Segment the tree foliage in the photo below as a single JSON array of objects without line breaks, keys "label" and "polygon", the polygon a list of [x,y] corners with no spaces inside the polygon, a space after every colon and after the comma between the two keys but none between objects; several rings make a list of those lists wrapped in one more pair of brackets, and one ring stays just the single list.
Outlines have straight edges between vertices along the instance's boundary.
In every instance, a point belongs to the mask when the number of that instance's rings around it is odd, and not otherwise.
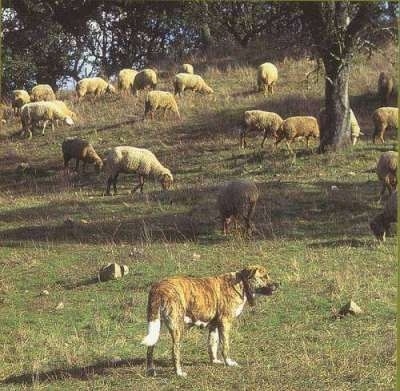
[{"label": "tree foliage", "polygon": [[[328,16],[332,2],[311,2],[297,4],[293,2],[211,1],[196,0],[192,1],[98,0],[3,0],[2,19],[2,62],[3,68],[2,91],[7,92],[14,88],[30,88],[34,83],[44,82],[60,88],[68,77],[77,80],[82,77],[100,74],[108,78],[123,67],[141,67],[156,64],[162,58],[177,61],[192,54],[212,48],[223,48],[232,43],[245,47],[255,40],[265,41],[267,45],[285,43],[286,47],[302,46],[308,51],[312,41],[311,36],[321,36],[316,45],[336,53],[339,49],[334,42],[343,42],[343,33]],[[372,28],[376,30],[383,24],[387,27],[386,33],[380,28],[382,39],[390,30],[390,24],[395,20],[396,6],[392,3],[383,2],[376,5],[376,14],[370,19]],[[307,22],[308,16],[326,21],[327,29],[319,31],[323,26]],[[355,39],[352,46],[357,47],[361,34],[351,35],[351,26],[346,39]],[[351,18],[361,5],[356,3],[349,8]],[[336,8],[349,2],[336,2]],[[317,4],[326,4],[319,12]],[[374,48],[374,42],[370,39],[369,48]]]}]

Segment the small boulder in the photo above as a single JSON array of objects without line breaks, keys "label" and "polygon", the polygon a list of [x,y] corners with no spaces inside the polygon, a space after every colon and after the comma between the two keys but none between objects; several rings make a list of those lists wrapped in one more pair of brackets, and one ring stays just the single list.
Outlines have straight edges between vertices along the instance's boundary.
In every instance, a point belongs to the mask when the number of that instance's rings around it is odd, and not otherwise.
[{"label": "small boulder", "polygon": [[110,263],[105,266],[101,268],[98,274],[98,280],[102,282],[120,278],[129,273],[129,269],[128,266],[124,265],[119,265],[116,263]]},{"label": "small boulder", "polygon": [[336,314],[334,314],[336,318],[341,318],[349,314],[354,315],[358,315],[362,313],[363,312],[362,309],[353,301],[351,300],[343,306]]}]

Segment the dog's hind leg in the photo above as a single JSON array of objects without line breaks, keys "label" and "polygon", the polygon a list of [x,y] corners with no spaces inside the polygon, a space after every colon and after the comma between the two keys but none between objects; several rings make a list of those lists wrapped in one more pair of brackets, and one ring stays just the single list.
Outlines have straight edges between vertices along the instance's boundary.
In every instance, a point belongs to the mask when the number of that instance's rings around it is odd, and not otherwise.
[{"label": "dog's hind leg", "polygon": [[156,373],[153,360],[154,346],[153,344],[152,346],[148,346],[147,351],[147,374],[150,376],[155,376],[156,374]]},{"label": "dog's hind leg", "polygon": [[230,334],[231,324],[230,322],[225,320],[218,326],[219,335],[221,343],[221,351],[222,355],[225,365],[230,366],[239,366],[237,362],[233,360],[229,357],[230,353],[229,334]]},{"label": "dog's hind leg", "polygon": [[174,364],[176,375],[183,377],[185,377],[188,375],[182,371],[181,363],[180,348],[180,342],[183,332],[183,325],[179,324],[179,321],[171,321],[167,323],[167,324],[172,340],[173,345],[172,348],[172,356]]},{"label": "dog's hind leg", "polygon": [[223,361],[218,359],[217,352],[218,354],[219,336],[217,327],[210,329],[208,339],[208,351],[210,359],[211,364],[223,364]]}]

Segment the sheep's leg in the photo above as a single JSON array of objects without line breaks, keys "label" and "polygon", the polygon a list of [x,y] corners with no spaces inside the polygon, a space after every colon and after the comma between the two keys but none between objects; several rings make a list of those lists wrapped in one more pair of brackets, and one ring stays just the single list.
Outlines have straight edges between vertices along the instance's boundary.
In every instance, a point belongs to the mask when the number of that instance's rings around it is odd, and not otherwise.
[{"label": "sheep's leg", "polygon": [[267,137],[267,132],[264,132],[263,139],[261,143],[261,148],[265,147],[264,146],[265,141]]},{"label": "sheep's leg", "polygon": [[112,175],[110,175],[107,181],[106,195],[110,195],[110,190],[111,184],[113,181]]},{"label": "sheep's leg", "polygon": [[68,166],[68,162],[69,164],[70,157],[65,155],[64,158],[64,168],[66,169]]},{"label": "sheep's leg", "polygon": [[118,193],[117,192],[117,188],[116,183],[117,185],[117,179],[119,174],[118,173],[116,174],[115,175],[113,179],[113,186],[114,194]]},{"label": "sheep's leg", "polygon": [[132,191],[132,193],[135,193],[140,187],[140,191],[143,192],[144,178],[142,175],[139,175],[139,184],[134,187]]},{"label": "sheep's leg", "polygon": [[240,148],[244,148],[246,147],[246,143],[245,136],[246,132],[243,128],[240,132],[239,136],[240,138]]},{"label": "sheep's leg", "polygon": [[286,141],[286,144],[288,149],[291,154],[294,154],[294,152],[291,147],[290,142],[291,141]]},{"label": "sheep's leg", "polygon": [[163,114],[163,118],[165,121],[166,117],[167,108],[164,108]]},{"label": "sheep's leg", "polygon": [[309,148],[309,137],[306,137],[306,146],[308,150]]},{"label": "sheep's leg", "polygon": [[44,124],[42,131],[42,135],[44,136],[45,129],[49,120],[46,120],[45,119]]}]

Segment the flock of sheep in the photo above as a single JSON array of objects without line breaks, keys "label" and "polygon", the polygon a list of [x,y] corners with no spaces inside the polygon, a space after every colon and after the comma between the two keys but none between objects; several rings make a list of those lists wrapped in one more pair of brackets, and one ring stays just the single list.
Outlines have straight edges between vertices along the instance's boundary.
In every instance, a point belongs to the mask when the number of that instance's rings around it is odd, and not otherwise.
[{"label": "flock of sheep", "polygon": [[[171,111],[180,119],[181,117],[175,96],[181,96],[186,89],[205,94],[213,94],[213,90],[200,76],[195,74],[192,64],[183,64],[181,72],[175,75],[173,80],[174,94],[166,91],[155,90],[157,83],[156,70],[148,68],[139,72],[132,69],[123,69],[118,74],[118,89],[122,95],[131,93],[137,96],[139,91],[150,87],[145,99],[144,117],[151,116],[158,110]],[[288,149],[292,154],[291,142],[297,138],[304,138],[309,148],[309,138],[319,138],[320,128],[326,125],[326,116],[324,107],[317,118],[310,116],[297,116],[284,119],[277,113],[258,110],[244,111],[244,125],[241,129],[239,142],[242,148],[246,147],[246,134],[252,130],[263,134],[262,148],[267,137],[273,138],[275,147],[284,139]],[[20,115],[22,127],[21,134],[31,138],[33,128],[42,123],[42,135],[49,121],[54,130],[54,123],[60,121],[72,127],[78,117],[63,101],[57,100],[52,88],[48,85],[37,85],[32,90],[30,96],[26,90],[13,90],[12,109],[15,115]],[[120,173],[136,173],[139,177],[139,183],[133,190],[142,192],[145,178],[152,176],[158,179],[163,189],[169,189],[173,182],[173,176],[170,170],[162,165],[151,151],[144,149],[127,146],[118,146],[108,151],[105,161],[105,170],[107,175],[106,194],[110,194],[111,184],[115,194],[117,190],[117,178]],[[225,235],[231,223],[244,219],[246,234],[251,230],[251,220],[259,195],[256,184],[250,181],[233,181],[222,187],[218,199],[218,205],[222,220]],[[378,239],[383,240],[391,222],[396,221],[397,209],[396,175],[398,156],[397,152],[390,151],[382,154],[377,167],[378,178],[383,184],[381,196],[387,188],[390,196],[383,212],[370,223],[372,231]],[[384,134],[387,128],[398,128],[398,108],[387,106],[390,97],[393,93],[394,86],[393,79],[385,73],[381,73],[378,80],[378,92],[384,105],[373,112],[372,118],[374,125],[373,143],[379,140],[384,143]],[[77,137],[67,139],[61,144],[65,168],[70,160],[75,158],[77,170],[81,160],[84,164],[93,163],[99,172],[103,167],[103,161],[98,155],[91,144]],[[99,77],[81,79],[76,86],[76,92],[78,103],[86,96],[98,97],[107,93],[115,93],[116,89],[112,84]],[[275,65],[266,62],[257,69],[257,90],[265,94],[273,94],[274,86],[278,78],[278,71]],[[353,146],[362,134],[354,112],[350,110],[351,139]],[[7,109],[2,108],[2,120],[6,119]]]}]

